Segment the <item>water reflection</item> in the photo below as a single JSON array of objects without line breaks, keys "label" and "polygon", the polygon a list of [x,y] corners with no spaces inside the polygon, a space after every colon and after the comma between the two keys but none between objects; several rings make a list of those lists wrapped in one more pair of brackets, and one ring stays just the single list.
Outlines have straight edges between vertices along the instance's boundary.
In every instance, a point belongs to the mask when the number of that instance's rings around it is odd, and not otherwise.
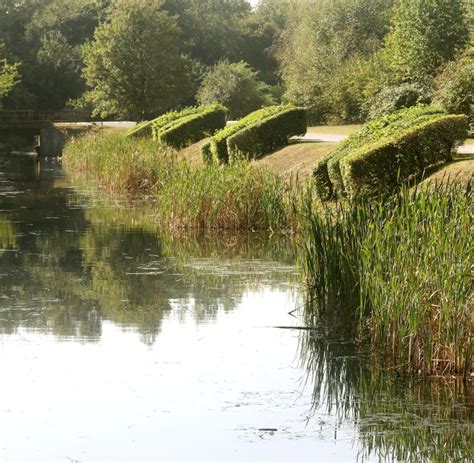
[{"label": "water reflection", "polygon": [[34,160],[27,157],[11,157],[4,165],[5,179],[1,186],[0,242],[2,246],[0,293],[0,333],[13,333],[20,327],[53,333],[62,337],[75,337],[92,342],[100,339],[104,319],[138,332],[145,343],[152,344],[159,333],[164,315],[174,310],[179,318],[191,310],[196,321],[214,318],[219,310],[230,311],[239,303],[246,292],[263,285],[276,288],[295,280],[294,258],[284,238],[250,234],[237,237],[228,235],[200,236],[159,236],[153,221],[148,219],[153,210],[146,207],[129,207],[123,202],[97,201],[75,193],[58,173],[58,166],[53,163],[44,165],[38,177],[31,174],[36,168]]},{"label": "water reflection", "polygon": [[306,371],[306,381],[313,386],[313,409],[315,414],[323,410],[336,415],[340,426],[349,419],[356,425],[359,433],[360,449],[358,456],[359,461],[367,461],[375,458],[381,461],[427,461],[434,462],[457,461],[471,461],[474,454],[474,392],[471,386],[454,379],[426,379],[422,380],[401,378],[388,371],[375,359],[369,357],[359,345],[329,328],[304,332],[300,339],[300,359]]},{"label": "water reflection", "polygon": [[[62,456],[74,449],[84,457],[136,457],[128,453],[138,441],[144,459],[207,458],[212,446],[215,457],[228,457],[230,447],[240,459],[275,458],[326,460],[336,458],[366,461],[470,461],[473,449],[473,391],[458,382],[406,381],[387,372],[353,341],[351,320],[329,315],[326,320],[293,319],[288,315],[298,282],[293,244],[288,237],[248,234],[180,235],[159,233],[153,207],[128,205],[124,200],[105,200],[72,189],[56,162],[43,163],[39,171],[32,157],[0,157],[0,334],[15,334],[2,343],[2,366],[6,375],[2,382],[0,431],[12,455],[30,457],[60,446]],[[318,325],[318,330],[279,330],[267,325],[305,324]],[[182,441],[191,442],[189,454],[184,454]],[[25,417],[35,425],[25,434]],[[30,371],[36,372],[32,389]],[[105,449],[101,442],[115,442]]]}]

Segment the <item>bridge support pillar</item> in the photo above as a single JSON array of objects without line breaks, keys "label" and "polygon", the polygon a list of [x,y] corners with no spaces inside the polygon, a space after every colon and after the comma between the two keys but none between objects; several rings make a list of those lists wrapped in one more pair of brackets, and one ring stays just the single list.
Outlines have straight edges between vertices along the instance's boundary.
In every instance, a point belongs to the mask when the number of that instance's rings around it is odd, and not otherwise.
[{"label": "bridge support pillar", "polygon": [[48,126],[50,127],[41,128],[40,135],[39,155],[44,156],[49,156],[54,157],[61,156],[64,146],[66,142],[66,137],[65,133],[53,126]]}]

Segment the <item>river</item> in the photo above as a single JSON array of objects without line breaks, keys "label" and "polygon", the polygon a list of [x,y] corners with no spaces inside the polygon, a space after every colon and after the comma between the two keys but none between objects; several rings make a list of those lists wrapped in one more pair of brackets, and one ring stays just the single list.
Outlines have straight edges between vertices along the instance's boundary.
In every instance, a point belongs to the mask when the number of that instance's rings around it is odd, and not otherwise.
[{"label": "river", "polygon": [[0,461],[58,461],[62,462],[191,460],[430,461],[469,461],[473,451],[474,392],[457,381],[403,381],[384,371],[373,373],[368,357],[350,340],[322,328],[318,332],[301,330],[304,301],[296,263],[295,246],[291,239],[275,235],[216,233],[212,234],[180,235],[159,232],[150,206],[141,202],[105,198],[83,185],[75,184],[63,173],[60,160],[38,161],[28,155],[4,154],[0,156],[0,355],[2,378],[0,382]]}]

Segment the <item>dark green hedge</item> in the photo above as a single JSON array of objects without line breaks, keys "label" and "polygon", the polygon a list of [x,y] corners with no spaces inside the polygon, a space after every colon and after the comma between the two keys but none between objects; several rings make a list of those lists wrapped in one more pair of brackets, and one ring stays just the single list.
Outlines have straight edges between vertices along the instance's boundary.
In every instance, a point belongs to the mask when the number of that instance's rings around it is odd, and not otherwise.
[{"label": "dark green hedge", "polygon": [[226,110],[222,105],[214,104],[216,105],[204,106],[198,114],[192,114],[174,121],[160,129],[157,133],[156,138],[162,143],[175,148],[180,148],[198,141],[224,128],[226,124]]},{"label": "dark green hedge", "polygon": [[227,139],[241,130],[255,123],[280,112],[289,106],[281,106],[273,106],[264,108],[253,112],[236,122],[226,127],[211,138],[209,147],[205,146],[201,151],[204,160],[207,161],[211,160],[215,162],[225,163],[229,160],[227,148]]},{"label": "dark green hedge", "polygon": [[176,110],[170,111],[152,120],[140,122],[134,127],[126,131],[126,136],[133,137],[144,137],[153,136],[155,138],[158,131],[163,127],[183,117],[198,113],[202,111],[202,107],[188,107],[181,110]]},{"label": "dark green hedge", "polygon": [[365,195],[372,195],[395,188],[399,184],[413,176],[421,174],[428,167],[446,162],[452,159],[452,154],[455,144],[467,137],[468,119],[465,115],[450,115],[439,117],[433,120],[425,122],[412,129],[407,129],[405,133],[369,146],[363,147],[340,160],[340,168],[346,194],[353,196],[361,193]]},{"label": "dark green hedge", "polygon": [[287,145],[291,136],[300,135],[305,135],[307,128],[307,114],[306,110],[302,108],[289,107],[284,109],[277,114],[258,121],[227,138],[227,150],[230,161],[242,158],[250,160],[259,158],[282,147]]},{"label": "dark green hedge", "polygon": [[370,145],[404,133],[408,130],[421,124],[427,121],[436,119],[446,114],[444,110],[438,106],[426,106],[421,105],[411,108],[402,110],[390,115],[375,119],[366,124],[360,131],[352,135],[338,145],[336,149],[321,158],[316,164],[314,171],[315,184],[319,197],[323,200],[327,200],[335,198],[337,194],[343,195],[345,190],[340,168],[340,161],[346,156],[362,147]]}]

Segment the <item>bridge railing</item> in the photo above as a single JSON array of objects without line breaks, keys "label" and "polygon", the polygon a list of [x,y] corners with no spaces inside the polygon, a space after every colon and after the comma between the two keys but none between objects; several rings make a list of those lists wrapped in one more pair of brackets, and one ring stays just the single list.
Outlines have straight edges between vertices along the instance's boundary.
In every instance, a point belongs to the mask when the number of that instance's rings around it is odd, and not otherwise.
[{"label": "bridge railing", "polygon": [[34,123],[57,122],[87,122],[92,120],[91,115],[88,111],[65,110],[53,111],[55,110],[0,110],[0,123]]}]

